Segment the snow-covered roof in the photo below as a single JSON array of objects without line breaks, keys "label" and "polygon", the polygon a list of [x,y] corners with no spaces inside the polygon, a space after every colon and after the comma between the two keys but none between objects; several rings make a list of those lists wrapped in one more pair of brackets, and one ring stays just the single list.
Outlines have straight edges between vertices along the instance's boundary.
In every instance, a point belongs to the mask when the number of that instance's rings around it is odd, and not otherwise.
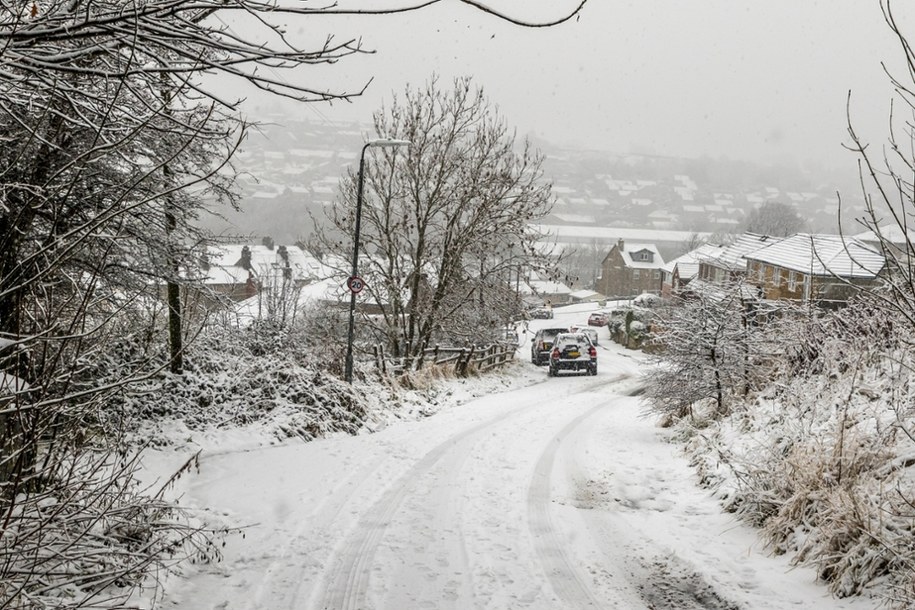
[{"label": "snow-covered roof", "polygon": [[712,244],[703,244],[697,248],[674,259],[665,264],[662,268],[665,272],[672,273],[676,267],[679,269],[679,275],[681,279],[691,279],[697,275],[699,268],[699,261],[708,258],[713,258],[719,255],[724,248],[724,246]]},{"label": "snow-covered roof", "polygon": [[598,299],[602,299],[603,295],[594,290],[584,289],[576,290],[570,292],[570,297],[577,300]]},{"label": "snow-covered roof", "polygon": [[704,260],[716,266],[728,269],[745,269],[746,265],[746,260],[745,256],[749,253],[771,243],[780,238],[774,238],[769,236],[750,233],[745,233],[738,236],[734,242],[724,248],[715,255],[704,257]]},{"label": "snow-covered roof", "polygon": [[907,241],[915,244],[915,228],[905,231],[897,225],[887,225],[877,228],[877,231],[869,230],[853,236],[853,238],[866,242],[871,242],[878,243],[882,241],[894,244],[905,244]]},{"label": "snow-covered roof", "polygon": [[[315,282],[303,287],[296,292],[296,308],[301,311],[317,302],[342,303],[348,301],[350,292],[338,278],[330,278]],[[248,326],[255,321],[268,317],[268,307],[264,295],[260,293],[236,303],[230,314],[232,321],[240,327]]]},{"label": "snow-covered roof", "polygon": [[247,280],[249,276],[249,272],[242,267],[213,265],[207,269],[199,271],[198,281],[210,285],[227,285],[244,284]]},{"label": "snow-covered roof", "polygon": [[520,286],[520,292],[524,294],[538,294],[542,295],[555,294],[562,294],[567,295],[571,293],[571,289],[566,284],[559,282],[543,280],[529,280]]},{"label": "snow-covered roof", "polygon": [[[662,257],[654,244],[632,243],[624,243],[624,248],[621,253],[625,263],[629,267],[635,269],[658,269],[663,268],[664,262]],[[653,254],[652,261],[635,260],[631,255],[647,250]]]},{"label": "snow-covered roof", "polygon": [[[231,284],[244,283],[248,277],[248,272],[239,265],[243,249],[247,244],[220,244],[207,246],[207,254],[209,269],[200,272],[207,284]],[[280,253],[280,246],[276,245],[271,249],[264,245],[247,245],[251,255],[251,268],[255,276],[267,276],[271,271],[283,269],[287,265]],[[299,280],[310,279],[324,275],[324,265],[295,245],[289,245],[285,247],[289,265],[292,270],[293,278]]]},{"label": "snow-covered roof", "polygon": [[882,254],[858,240],[836,235],[820,235],[799,233],[747,254],[745,258],[816,276],[836,276],[848,278],[874,278],[883,268],[885,261]]}]

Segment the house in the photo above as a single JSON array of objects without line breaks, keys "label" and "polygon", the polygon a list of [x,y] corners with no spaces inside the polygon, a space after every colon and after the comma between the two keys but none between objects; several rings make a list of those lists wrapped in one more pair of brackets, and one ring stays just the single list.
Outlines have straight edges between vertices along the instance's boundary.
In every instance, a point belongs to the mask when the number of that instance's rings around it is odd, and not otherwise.
[{"label": "house", "polygon": [[892,258],[895,257],[909,259],[908,254],[915,243],[915,230],[902,227],[896,224],[889,224],[871,229],[853,236],[856,240],[863,242],[874,250],[883,251]]},{"label": "house", "polygon": [[696,278],[702,282],[722,287],[740,283],[746,275],[747,267],[746,255],[767,245],[778,239],[769,236],[750,233],[745,233],[738,236],[735,241],[712,254],[701,257]]},{"label": "house", "polygon": [[645,292],[659,294],[661,286],[661,271],[664,261],[654,244],[627,244],[620,238],[601,263],[601,274],[596,281],[595,290],[611,298],[624,298],[638,295]]},{"label": "house", "polygon": [[885,281],[905,284],[909,283],[915,274],[915,264],[913,264],[913,254],[915,254],[915,229],[910,228],[890,223],[853,236],[873,249],[882,253],[886,261],[886,268],[882,274]]},{"label": "house", "polygon": [[[297,246],[276,245],[271,238],[264,238],[260,245],[239,243],[217,244],[207,244],[199,256],[197,269],[189,269],[186,275],[189,282],[183,285],[183,296],[186,306],[208,311],[245,300],[262,291],[270,291],[282,286],[299,288],[316,280],[322,273],[322,264]],[[164,285],[161,291],[164,297]]]},{"label": "house", "polygon": [[725,247],[719,245],[711,244],[704,244],[665,264],[662,268],[661,296],[666,298],[683,290],[699,273],[700,260],[717,257]]},{"label": "house", "polygon": [[799,233],[767,245],[745,255],[747,263],[747,281],[760,289],[764,298],[771,300],[789,300],[816,304],[829,308],[841,306],[859,289],[874,287],[880,280],[880,275],[885,266],[884,257],[879,251],[857,239],[835,235],[820,235]]},{"label": "house", "polygon": [[541,305],[547,305],[549,306],[567,304],[570,302],[570,296],[572,291],[569,286],[561,282],[531,278],[522,281],[519,287],[519,291],[524,301],[528,303],[537,302]]}]

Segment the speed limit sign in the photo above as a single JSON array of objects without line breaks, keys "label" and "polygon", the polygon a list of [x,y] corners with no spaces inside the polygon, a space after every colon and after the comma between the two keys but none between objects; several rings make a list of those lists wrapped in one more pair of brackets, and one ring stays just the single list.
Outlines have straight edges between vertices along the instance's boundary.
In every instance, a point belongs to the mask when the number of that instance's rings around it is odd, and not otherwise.
[{"label": "speed limit sign", "polygon": [[365,281],[360,277],[355,275],[348,278],[347,282],[347,286],[352,293],[357,294],[363,290],[365,286]]}]

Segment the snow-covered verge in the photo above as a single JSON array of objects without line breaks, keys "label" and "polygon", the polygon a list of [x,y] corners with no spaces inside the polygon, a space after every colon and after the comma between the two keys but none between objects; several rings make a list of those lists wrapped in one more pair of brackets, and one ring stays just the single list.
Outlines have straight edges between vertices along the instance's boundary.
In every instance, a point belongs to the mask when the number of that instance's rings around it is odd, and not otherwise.
[{"label": "snow-covered verge", "polygon": [[892,607],[911,607],[915,602],[915,405],[915,386],[912,375],[915,358],[905,340],[902,323],[888,314],[862,306],[809,322],[797,343],[790,344],[773,370],[773,379],[760,391],[731,396],[729,415],[717,419],[710,399],[704,412],[695,408],[695,417],[681,420],[678,426],[687,439],[689,453],[703,481],[715,489],[727,510],[762,528],[762,536],[773,552],[790,555],[795,563],[813,566],[837,596],[855,595],[866,589],[880,593]]},{"label": "snow-covered verge", "polygon": [[134,437],[157,446],[196,446],[210,450],[233,437],[244,437],[248,446],[274,444],[289,439],[310,440],[338,433],[351,434],[375,431],[394,420],[426,417],[444,406],[458,404],[469,399],[532,382],[515,363],[470,381],[432,367],[403,378],[383,377],[370,367],[359,371],[352,386],[328,371],[328,363],[316,350],[316,346],[293,329],[264,327],[243,329],[212,327],[192,345],[184,374],[152,380],[122,395],[116,416],[128,421]]}]

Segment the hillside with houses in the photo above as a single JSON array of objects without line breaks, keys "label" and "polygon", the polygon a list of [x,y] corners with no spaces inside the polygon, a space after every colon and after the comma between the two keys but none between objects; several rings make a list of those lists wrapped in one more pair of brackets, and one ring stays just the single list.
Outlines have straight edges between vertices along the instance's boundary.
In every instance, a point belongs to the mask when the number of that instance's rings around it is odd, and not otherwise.
[{"label": "hillside with houses", "polygon": [[[684,253],[683,244],[694,233],[715,234],[738,233],[751,210],[773,200],[789,205],[809,222],[808,231],[836,233],[841,192],[843,217],[849,227],[864,209],[854,174],[817,169],[803,170],[791,167],[773,167],[720,159],[686,159],[586,150],[566,150],[536,138],[532,142],[543,152],[545,177],[551,181],[555,203],[551,213],[538,224],[548,239],[565,247],[581,249],[597,245],[606,250],[619,239],[654,242],[667,259]],[[226,213],[226,219],[212,218],[207,221],[220,234],[271,237],[279,243],[293,243],[308,236],[313,228],[312,218],[322,222],[325,210],[337,197],[339,182],[358,160],[358,153],[371,127],[357,123],[339,123],[292,119],[288,117],[265,117],[263,126],[249,136],[237,157],[242,211]]]}]

